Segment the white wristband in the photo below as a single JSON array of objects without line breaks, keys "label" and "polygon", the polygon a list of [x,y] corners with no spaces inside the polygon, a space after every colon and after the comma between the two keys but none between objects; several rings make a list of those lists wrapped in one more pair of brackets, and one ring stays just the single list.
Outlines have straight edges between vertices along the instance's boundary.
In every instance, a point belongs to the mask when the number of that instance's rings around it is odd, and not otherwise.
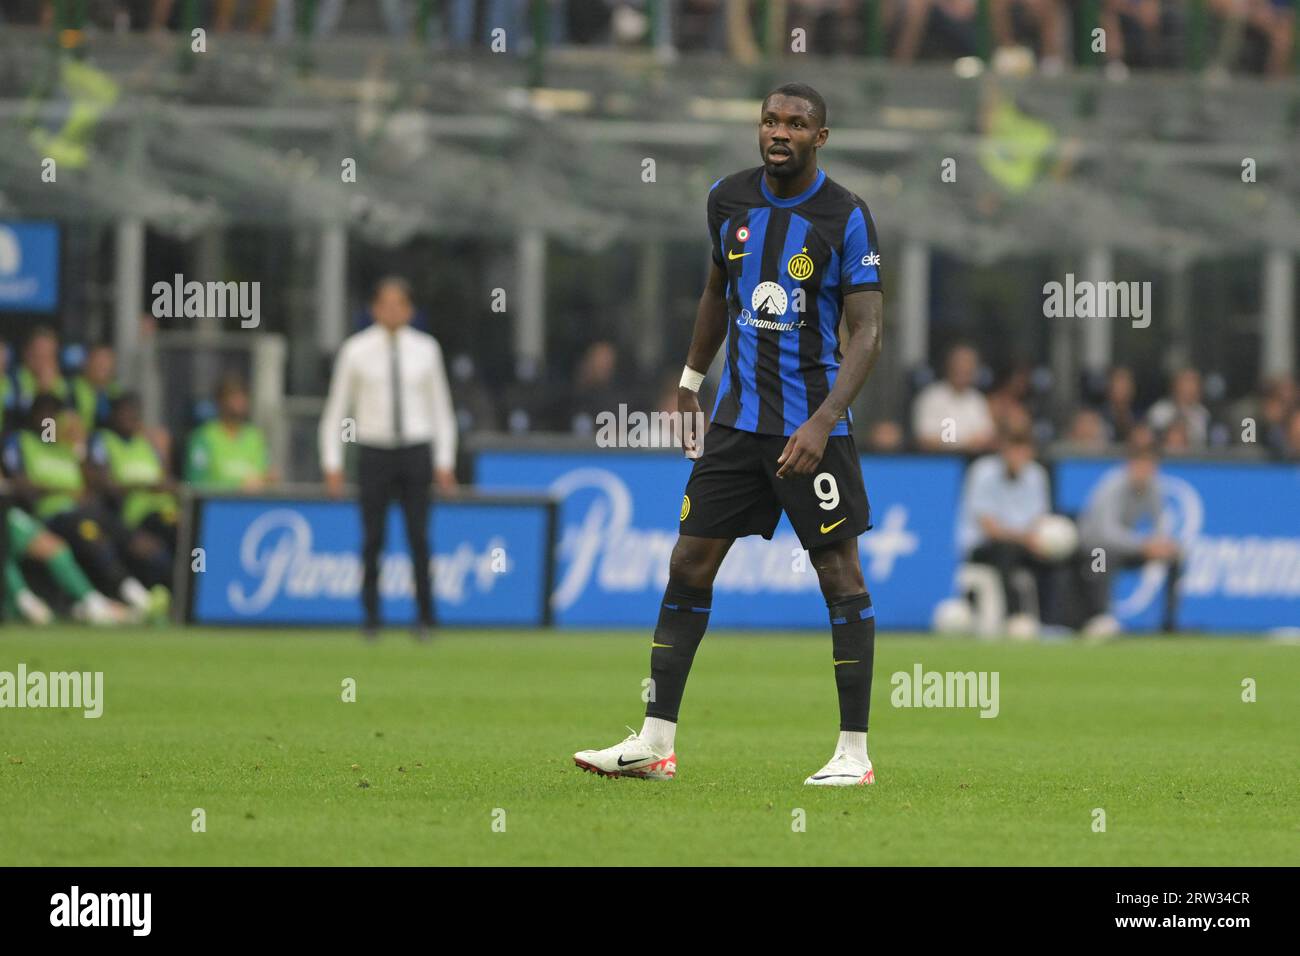
[{"label": "white wristband", "polygon": [[698,392],[705,377],[704,373],[698,372],[685,365],[680,382],[680,387],[685,388],[693,392]]}]

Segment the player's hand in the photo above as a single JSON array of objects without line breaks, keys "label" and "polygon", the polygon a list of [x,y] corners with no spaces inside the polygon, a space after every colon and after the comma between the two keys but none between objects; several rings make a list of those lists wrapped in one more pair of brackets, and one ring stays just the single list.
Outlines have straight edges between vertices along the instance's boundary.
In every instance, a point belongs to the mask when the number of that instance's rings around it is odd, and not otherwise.
[{"label": "player's hand", "polygon": [[457,490],[458,486],[455,475],[453,470],[443,468],[435,469],[435,485],[438,490],[442,492],[453,492]]},{"label": "player's hand", "polygon": [[325,484],[328,495],[332,498],[338,498],[342,497],[344,489],[344,477],[342,471],[330,471],[325,473]]},{"label": "player's hand", "polygon": [[779,466],[775,477],[784,478],[790,475],[813,474],[823,457],[830,429],[815,419],[810,419],[797,429],[790,437],[782,453],[777,459]]},{"label": "player's hand", "polygon": [[704,418],[699,402],[697,393],[689,389],[678,387],[678,410],[682,433],[681,437],[685,456],[690,459],[699,458],[702,453]]},{"label": "player's hand", "polygon": [[1158,537],[1147,542],[1143,549],[1145,557],[1149,560],[1169,560],[1177,556],[1179,548],[1176,542],[1168,538]]}]

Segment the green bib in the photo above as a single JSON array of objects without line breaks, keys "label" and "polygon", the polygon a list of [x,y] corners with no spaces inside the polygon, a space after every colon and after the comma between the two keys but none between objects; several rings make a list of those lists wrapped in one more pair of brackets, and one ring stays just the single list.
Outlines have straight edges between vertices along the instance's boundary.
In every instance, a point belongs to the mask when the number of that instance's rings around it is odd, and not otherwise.
[{"label": "green bib", "polygon": [[42,520],[75,508],[85,486],[80,464],[72,449],[57,442],[49,443],[41,441],[39,435],[30,431],[22,431],[18,437],[26,478],[46,492],[36,502],[35,515]]},{"label": "green bib", "polygon": [[[25,367],[20,367],[17,372],[16,379],[20,402],[25,406],[29,405],[37,394],[36,377]],[[69,387],[67,380],[60,375],[55,381],[51,393],[64,402],[68,401]]]},{"label": "green bib", "polygon": [[127,489],[139,489],[129,491],[122,505],[122,517],[127,526],[133,528],[151,514],[157,513],[174,517],[177,507],[175,499],[170,493],[152,491],[147,488],[162,481],[164,476],[163,468],[153,447],[143,435],[137,435],[128,441],[109,429],[101,432],[107,459],[107,468],[114,482]]}]

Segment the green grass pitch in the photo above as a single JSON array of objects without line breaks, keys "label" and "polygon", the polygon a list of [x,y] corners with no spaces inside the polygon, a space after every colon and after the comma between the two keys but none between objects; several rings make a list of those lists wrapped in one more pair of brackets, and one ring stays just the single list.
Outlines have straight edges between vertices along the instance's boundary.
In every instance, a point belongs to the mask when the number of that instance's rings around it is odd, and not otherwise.
[{"label": "green grass pitch", "polygon": [[[573,767],[572,751],[611,744],[639,724],[649,633],[446,632],[430,645],[416,645],[400,630],[369,646],[345,632],[161,630],[129,634],[65,628],[40,631],[9,625],[0,630],[0,671],[104,671],[104,715],[98,720],[61,710],[0,709],[0,864],[126,865],[337,864],[1033,864],[1062,865],[1297,864],[1300,856],[1300,647],[1255,639],[1125,639],[1100,645],[988,643],[890,635],[878,639],[870,743],[878,779],[874,787],[822,790],[801,785],[829,757],[838,725],[828,635],[710,633],[701,648],[682,709],[678,779],[665,783],[599,778]],[[989,720],[970,710],[891,707],[891,673],[924,669],[999,672],[1000,714]],[[1244,678],[1256,681],[1257,702],[1242,702]],[[207,832],[192,832],[193,809],[205,811]],[[341,700],[344,679],[356,680],[356,702]],[[1096,808],[1105,811],[1105,832],[1093,831]]]}]

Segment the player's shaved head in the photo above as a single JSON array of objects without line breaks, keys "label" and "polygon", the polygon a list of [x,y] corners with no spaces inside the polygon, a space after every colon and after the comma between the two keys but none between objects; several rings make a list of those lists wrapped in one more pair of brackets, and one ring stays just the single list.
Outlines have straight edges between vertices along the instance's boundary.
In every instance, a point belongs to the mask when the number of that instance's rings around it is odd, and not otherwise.
[{"label": "player's shaved head", "polygon": [[787,83],[769,92],[762,103],[765,110],[770,100],[776,96],[781,96],[805,100],[811,106],[810,113],[819,128],[827,126],[828,111],[825,101],[821,94],[809,85],[800,83]]}]

